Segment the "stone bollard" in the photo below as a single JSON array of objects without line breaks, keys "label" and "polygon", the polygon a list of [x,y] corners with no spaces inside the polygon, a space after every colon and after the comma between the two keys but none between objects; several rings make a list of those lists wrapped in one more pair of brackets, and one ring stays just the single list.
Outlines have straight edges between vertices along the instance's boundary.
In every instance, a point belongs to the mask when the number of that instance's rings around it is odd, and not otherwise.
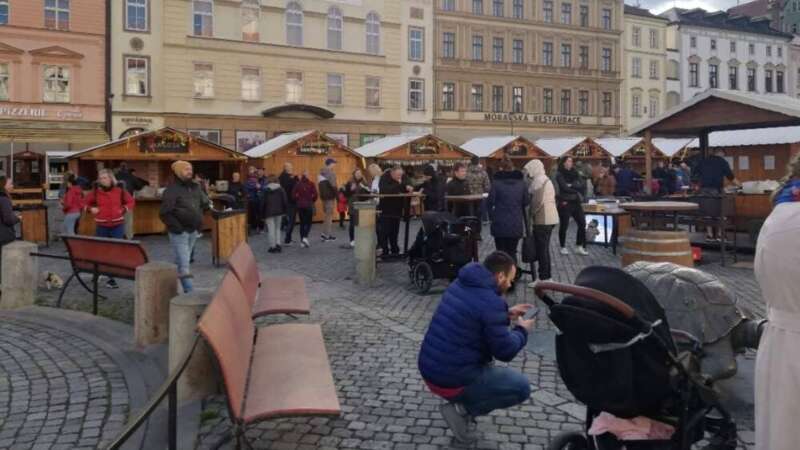
[{"label": "stone bollard", "polygon": [[376,206],[374,202],[354,202],[357,213],[355,236],[356,281],[357,285],[370,286],[375,282],[376,274]]},{"label": "stone bollard", "polygon": [[29,254],[38,251],[38,246],[34,243],[23,241],[15,241],[2,247],[2,272],[0,276],[0,282],[2,282],[2,292],[0,296],[0,310],[14,309],[34,305],[38,283],[38,258]]},{"label": "stone bollard", "polygon": [[[189,350],[197,333],[196,326],[207,305],[212,301],[213,291],[203,290],[198,290],[188,294],[179,295],[171,300],[169,316],[169,372],[175,370]],[[179,403],[189,400],[201,399],[216,392],[217,384],[217,376],[210,349],[201,337],[177,385],[177,394]]]},{"label": "stone bollard", "polygon": [[152,262],[140,266],[136,269],[135,280],[134,328],[136,344],[141,347],[167,342],[169,334],[169,301],[177,295],[177,267],[173,264],[162,262]]}]

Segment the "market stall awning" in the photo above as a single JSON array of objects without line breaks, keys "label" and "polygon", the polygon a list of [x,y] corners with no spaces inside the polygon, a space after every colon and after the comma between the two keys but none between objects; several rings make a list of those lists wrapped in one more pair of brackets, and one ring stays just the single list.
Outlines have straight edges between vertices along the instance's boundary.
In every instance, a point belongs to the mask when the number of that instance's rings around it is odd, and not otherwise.
[{"label": "market stall awning", "polygon": [[250,158],[265,158],[280,151],[286,150],[290,150],[299,155],[325,155],[334,147],[360,158],[361,156],[345,145],[321,132],[317,130],[308,130],[299,132],[287,133],[277,136],[257,146],[252,148],[244,154]]},{"label": "market stall awning", "polygon": [[641,138],[599,138],[594,140],[599,145],[613,156],[616,157],[620,157],[637,146],[641,144],[642,140]]},{"label": "market stall awning", "polygon": [[697,139],[681,138],[656,138],[652,140],[652,145],[659,150],[666,156],[670,158],[675,156],[684,149],[690,148],[698,142]]},{"label": "market stall awning", "polygon": [[487,136],[472,139],[462,145],[461,148],[472,154],[482,158],[500,158],[507,156],[514,158],[549,158],[549,156],[534,143],[526,138],[521,136]]},{"label": "market stall awning", "polygon": [[265,157],[275,152],[280,150],[288,145],[313,133],[312,130],[299,132],[282,134],[260,144],[245,152],[245,155],[251,158],[260,158]]},{"label": "market stall awning", "polygon": [[51,143],[85,145],[92,145],[107,142],[109,138],[102,123],[68,122],[3,121],[0,125],[0,142],[31,143]]},{"label": "market stall awning", "polygon": [[475,155],[453,144],[447,142],[431,134],[423,134],[419,135],[402,135],[388,136],[353,150],[359,155],[365,158],[377,158],[385,161],[403,163],[408,163],[412,162],[423,163],[438,161],[468,160]]},{"label": "market stall awning", "polygon": [[[790,144],[800,143],[800,126],[793,126],[791,127],[782,127],[724,131],[714,132],[709,135],[709,147],[725,147]],[[699,142],[695,140],[690,143],[690,148],[699,148]]]},{"label": "market stall awning", "polygon": [[550,138],[540,139],[536,141],[536,145],[552,157],[560,157],[587,139],[584,137],[566,137],[564,138]]}]

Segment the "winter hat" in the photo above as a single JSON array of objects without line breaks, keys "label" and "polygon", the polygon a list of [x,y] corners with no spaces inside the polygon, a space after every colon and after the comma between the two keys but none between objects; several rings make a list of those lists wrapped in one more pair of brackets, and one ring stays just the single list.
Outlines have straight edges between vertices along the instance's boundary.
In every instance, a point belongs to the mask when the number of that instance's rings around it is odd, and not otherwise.
[{"label": "winter hat", "polygon": [[191,168],[191,164],[190,163],[185,161],[179,160],[180,161],[175,161],[171,166],[172,171],[176,174],[176,175],[181,176],[183,172],[186,168]]}]

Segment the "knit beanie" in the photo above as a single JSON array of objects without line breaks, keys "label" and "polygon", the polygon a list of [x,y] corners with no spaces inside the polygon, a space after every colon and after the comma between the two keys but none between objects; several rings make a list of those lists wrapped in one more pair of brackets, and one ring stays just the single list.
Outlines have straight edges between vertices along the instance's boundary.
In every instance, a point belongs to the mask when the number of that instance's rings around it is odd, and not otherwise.
[{"label": "knit beanie", "polygon": [[190,163],[185,161],[179,160],[180,161],[175,161],[171,166],[172,171],[178,176],[181,176],[184,170],[191,167]]}]

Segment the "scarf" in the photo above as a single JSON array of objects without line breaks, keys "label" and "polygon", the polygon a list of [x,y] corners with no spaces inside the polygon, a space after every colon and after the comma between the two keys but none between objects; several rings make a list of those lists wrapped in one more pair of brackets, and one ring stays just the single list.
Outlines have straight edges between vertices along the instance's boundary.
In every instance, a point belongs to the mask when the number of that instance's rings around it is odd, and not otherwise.
[{"label": "scarf", "polygon": [[791,202],[800,202],[800,179],[793,179],[795,180],[790,180],[783,184],[778,192],[775,196],[773,201],[774,205]]}]

